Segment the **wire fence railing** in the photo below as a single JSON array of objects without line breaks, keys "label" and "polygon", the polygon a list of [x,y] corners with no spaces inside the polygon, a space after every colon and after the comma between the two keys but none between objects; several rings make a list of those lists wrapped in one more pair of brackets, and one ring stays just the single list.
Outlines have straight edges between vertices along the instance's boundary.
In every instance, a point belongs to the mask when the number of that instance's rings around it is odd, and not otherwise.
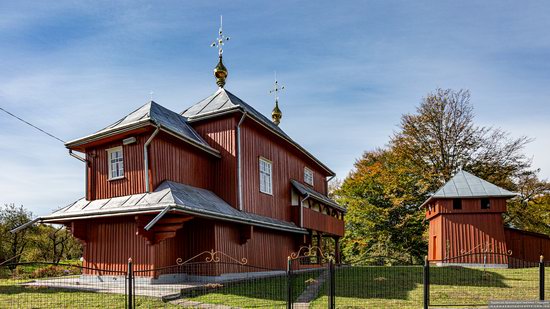
[{"label": "wire fence railing", "polygon": [[476,253],[467,257],[463,256],[439,261],[427,261],[422,265],[416,265],[383,257],[372,257],[351,263],[335,265],[331,259],[320,256],[296,256],[288,260],[287,269],[273,269],[251,265],[245,260],[225,260],[210,256],[210,260],[188,261],[165,267],[135,271],[131,261],[125,271],[83,267],[77,264],[29,263],[10,264],[0,266],[0,308],[189,308],[193,307],[210,308],[423,308],[447,306],[487,306],[489,302],[499,300],[522,301],[537,301],[546,298],[550,291],[550,262],[534,262],[520,260],[509,256]]},{"label": "wire fence railing", "polygon": [[[0,266],[0,308],[127,308],[125,293],[126,289],[125,272],[110,271],[107,273],[100,269],[79,266],[79,265],[34,262],[26,263],[11,264]],[[104,274],[101,280],[96,276],[86,274],[97,271]]]}]

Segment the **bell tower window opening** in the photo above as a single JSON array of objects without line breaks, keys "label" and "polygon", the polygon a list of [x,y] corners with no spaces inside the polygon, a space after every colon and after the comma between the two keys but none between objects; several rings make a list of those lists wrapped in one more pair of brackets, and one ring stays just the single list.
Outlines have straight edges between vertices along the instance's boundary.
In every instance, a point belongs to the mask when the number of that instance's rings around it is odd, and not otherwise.
[{"label": "bell tower window opening", "polygon": [[457,210],[462,209],[462,200],[460,198],[456,198],[454,199],[453,200],[453,209]]}]

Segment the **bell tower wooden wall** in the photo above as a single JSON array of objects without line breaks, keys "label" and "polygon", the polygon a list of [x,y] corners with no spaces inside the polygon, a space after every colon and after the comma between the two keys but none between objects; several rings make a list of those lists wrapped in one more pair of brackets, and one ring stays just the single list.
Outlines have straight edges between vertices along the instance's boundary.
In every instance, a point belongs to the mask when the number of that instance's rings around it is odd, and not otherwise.
[{"label": "bell tower wooden wall", "polygon": [[438,199],[430,203],[426,209],[426,217],[429,221],[428,259],[433,261],[456,257],[468,253],[477,253],[487,249],[493,252],[500,253],[507,253],[507,247],[502,216],[506,209],[506,199],[502,198],[489,198],[490,206],[488,209],[481,209],[481,198],[463,198],[461,201],[461,208],[456,210],[453,206],[453,199]]}]

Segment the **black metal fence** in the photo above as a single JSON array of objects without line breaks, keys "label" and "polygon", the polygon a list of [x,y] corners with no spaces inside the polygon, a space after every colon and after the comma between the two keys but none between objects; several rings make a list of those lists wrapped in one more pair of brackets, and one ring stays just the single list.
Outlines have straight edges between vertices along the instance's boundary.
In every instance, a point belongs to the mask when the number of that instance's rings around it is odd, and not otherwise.
[{"label": "black metal fence", "polygon": [[544,300],[550,293],[550,262],[530,262],[516,259],[505,254],[477,253],[439,261],[431,261],[418,265],[383,257],[363,259],[349,264],[334,264],[330,258],[310,250],[305,254],[298,254],[288,259],[286,269],[266,268],[249,265],[246,259],[234,259],[219,252],[208,252],[198,258],[178,262],[172,266],[154,269],[134,269],[134,264],[119,265],[120,270],[114,271],[68,264],[36,263],[23,263],[0,266],[0,308],[188,308],[192,307],[211,308],[407,308],[453,306],[485,306],[492,300]]}]

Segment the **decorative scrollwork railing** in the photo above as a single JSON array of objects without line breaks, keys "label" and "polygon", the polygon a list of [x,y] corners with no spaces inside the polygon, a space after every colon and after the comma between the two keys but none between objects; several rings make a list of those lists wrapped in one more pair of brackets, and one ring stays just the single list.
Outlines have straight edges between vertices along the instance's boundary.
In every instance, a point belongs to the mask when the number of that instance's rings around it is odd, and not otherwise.
[{"label": "decorative scrollwork railing", "polygon": [[[512,254],[512,250],[508,250],[504,252],[500,250],[495,249],[495,247],[494,243],[488,242],[484,243],[481,243],[473,248],[469,250],[464,250],[463,248],[460,252],[460,255],[477,254],[475,253],[484,254],[498,254],[511,256]],[[478,250],[479,248],[479,252],[475,252],[477,248]]]},{"label": "decorative scrollwork railing", "polygon": [[183,265],[191,262],[197,259],[202,256],[205,256],[204,262],[209,263],[220,263],[223,257],[224,257],[233,262],[237,263],[241,265],[246,265],[248,262],[247,258],[241,258],[240,260],[230,256],[223,252],[219,251],[215,251],[213,249],[210,251],[204,251],[184,261],[180,258],[176,259],[177,265]]},{"label": "decorative scrollwork railing", "polygon": [[317,246],[313,246],[309,245],[311,246],[301,246],[297,252],[292,252],[288,258],[290,260],[295,260],[304,257],[318,257],[327,260],[334,260],[334,257],[329,255],[325,255],[321,249]]}]

